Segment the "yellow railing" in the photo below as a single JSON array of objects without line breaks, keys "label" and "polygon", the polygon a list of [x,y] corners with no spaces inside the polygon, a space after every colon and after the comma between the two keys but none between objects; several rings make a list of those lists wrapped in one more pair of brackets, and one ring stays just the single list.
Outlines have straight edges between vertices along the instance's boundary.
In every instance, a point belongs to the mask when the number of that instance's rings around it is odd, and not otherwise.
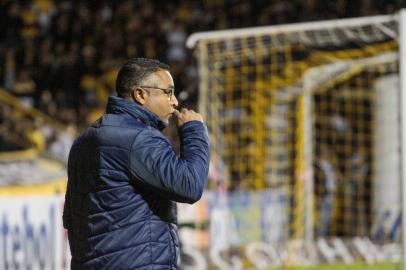
[{"label": "yellow railing", "polygon": [[51,126],[60,130],[66,130],[67,126],[35,108],[30,108],[22,104],[19,99],[5,91],[4,89],[0,88],[0,101],[2,101],[10,105],[25,115],[28,115],[32,117],[36,117],[41,119],[45,123]]},{"label": "yellow railing", "polygon": [[61,178],[59,179],[50,180],[44,183],[28,185],[20,186],[6,186],[0,187],[0,196],[40,196],[58,194],[65,194],[67,182],[66,178]]},{"label": "yellow railing", "polygon": [[32,159],[38,156],[38,152],[35,148],[31,148],[29,149],[18,151],[14,151],[0,152],[0,162],[3,161],[12,161],[19,160]]}]

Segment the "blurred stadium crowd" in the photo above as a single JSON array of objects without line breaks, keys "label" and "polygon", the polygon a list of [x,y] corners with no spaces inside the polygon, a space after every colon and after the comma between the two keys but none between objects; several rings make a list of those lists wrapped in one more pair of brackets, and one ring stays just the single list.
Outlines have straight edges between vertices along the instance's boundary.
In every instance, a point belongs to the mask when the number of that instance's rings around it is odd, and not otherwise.
[{"label": "blurred stadium crowd", "polygon": [[[9,99],[0,99],[0,151],[24,148],[33,145],[40,150],[47,149],[61,158],[66,158],[73,137],[68,135],[82,129],[102,115],[108,95],[114,94],[115,80],[117,69],[127,58],[136,57],[157,58],[171,65],[171,70],[175,79],[176,93],[183,106],[195,107],[197,102],[198,80],[197,66],[191,51],[186,50],[185,43],[187,36],[194,32],[255,26],[391,13],[399,9],[402,1],[396,0],[354,0],[320,1],[316,0],[272,1],[261,0],[257,1],[216,0],[194,1],[183,0],[173,1],[108,1],[104,1],[0,0],[0,85],[4,93],[13,95],[18,102],[29,108],[35,108],[69,127],[69,133],[54,129],[41,118],[26,112]],[[175,131],[169,129],[168,134]]]}]

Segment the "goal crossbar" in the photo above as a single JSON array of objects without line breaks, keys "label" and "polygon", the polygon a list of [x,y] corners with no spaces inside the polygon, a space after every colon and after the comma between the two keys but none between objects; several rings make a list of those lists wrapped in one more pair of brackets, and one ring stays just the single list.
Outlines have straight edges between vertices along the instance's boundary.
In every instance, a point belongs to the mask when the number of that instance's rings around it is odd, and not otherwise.
[{"label": "goal crossbar", "polygon": [[[219,39],[235,38],[245,36],[256,36],[266,34],[270,34],[287,33],[299,31],[319,30],[324,29],[330,29],[347,27],[369,25],[373,24],[378,25],[398,19],[399,15],[397,13],[392,15],[385,15],[354,18],[335,20],[331,20],[308,22],[302,23],[284,24],[272,26],[251,27],[245,28],[214,31],[208,31],[195,33],[189,36],[186,42],[186,46],[189,48],[194,48],[198,41],[210,39],[210,40]],[[394,35],[391,30],[385,31],[388,34]]]}]

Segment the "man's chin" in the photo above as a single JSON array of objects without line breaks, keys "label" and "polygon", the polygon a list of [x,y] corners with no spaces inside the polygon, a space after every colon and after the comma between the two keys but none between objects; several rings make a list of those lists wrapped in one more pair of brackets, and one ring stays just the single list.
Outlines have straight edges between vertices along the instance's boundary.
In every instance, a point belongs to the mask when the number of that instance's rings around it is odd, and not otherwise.
[{"label": "man's chin", "polygon": [[160,120],[164,123],[164,124],[168,126],[170,122],[170,117],[167,118],[163,119]]}]

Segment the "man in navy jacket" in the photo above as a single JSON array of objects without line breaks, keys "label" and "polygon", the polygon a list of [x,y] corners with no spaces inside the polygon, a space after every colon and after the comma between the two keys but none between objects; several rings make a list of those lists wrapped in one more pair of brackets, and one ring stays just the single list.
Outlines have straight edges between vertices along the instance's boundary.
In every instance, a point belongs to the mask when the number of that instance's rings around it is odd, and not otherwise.
[{"label": "man in navy jacket", "polygon": [[[142,270],[179,269],[179,242],[177,226],[176,202],[188,203],[192,204],[201,198],[207,177],[209,164],[209,144],[207,131],[201,115],[191,110],[183,109],[179,112],[174,108],[179,104],[174,94],[174,84],[168,66],[156,60],[137,58],[126,62],[118,73],[116,84],[117,97],[110,97],[107,105],[106,114],[78,137],[71,148],[68,165],[68,182],[63,217],[63,223],[68,232],[69,242],[72,256],[71,269],[135,269]],[[178,157],[169,141],[161,132],[167,125],[170,117],[174,114],[177,119],[181,145]]]}]

